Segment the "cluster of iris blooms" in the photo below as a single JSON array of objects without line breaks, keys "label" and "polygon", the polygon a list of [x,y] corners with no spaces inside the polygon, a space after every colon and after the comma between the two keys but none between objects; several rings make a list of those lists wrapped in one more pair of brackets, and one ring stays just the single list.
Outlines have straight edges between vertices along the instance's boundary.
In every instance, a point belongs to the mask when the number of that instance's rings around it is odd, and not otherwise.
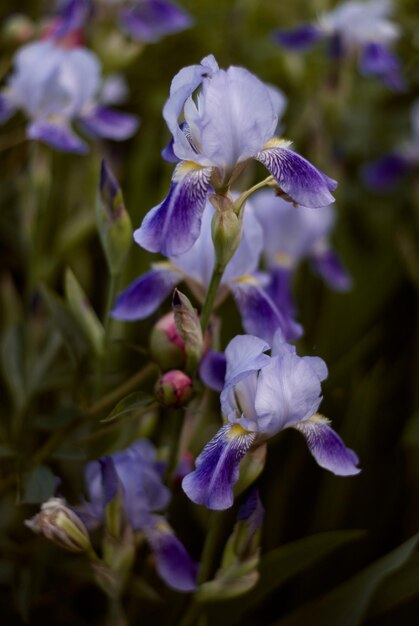
[{"label": "cluster of iris blooms", "polygon": [[[149,317],[173,294],[174,315],[164,317],[158,329],[183,357],[183,369],[166,367],[163,353],[154,356],[165,370],[156,387],[159,400],[166,406],[185,406],[207,387],[220,395],[220,428],[193,461],[181,464],[175,473],[188,499],[213,511],[233,507],[236,486],[247,470],[244,460],[266,449],[266,441],[288,427],[300,431],[317,464],[339,476],[358,474],[358,459],[319,412],[322,382],[327,376],[327,366],[320,357],[299,356],[292,342],[303,334],[292,292],[293,275],[304,258],[331,288],[348,290],[352,281],[329,242],[335,218],[332,202],[337,183],[292,149],[290,142],[275,135],[286,105],[285,94],[241,67],[220,68],[211,54],[197,64],[183,68],[173,79],[163,115],[172,137],[162,156],[175,165],[168,196],[148,212],[133,237],[140,247],[164,256],[116,297],[111,316],[131,323]],[[89,145],[74,132],[73,124],[79,124],[87,135],[117,140],[125,140],[137,131],[138,119],[109,107],[122,101],[127,91],[120,75],[102,79],[100,63],[94,53],[80,45],[81,34],[90,20],[113,17],[132,38],[151,42],[191,25],[191,18],[178,7],[164,0],[139,0],[130,4],[73,0],[59,3],[58,11],[41,40],[26,44],[16,55],[14,69],[0,96],[0,120],[5,121],[19,108],[29,117],[27,136],[64,151],[85,153]],[[88,500],[72,508],[59,496],[48,500],[28,525],[64,547],[87,554],[102,584],[101,563],[90,542],[90,532],[103,523],[120,551],[106,562],[123,579],[131,567],[139,537],[146,541],[154,555],[157,572],[169,586],[182,592],[196,589],[199,568],[176,536],[165,515],[171,498],[166,472],[151,441],[139,440],[125,450],[89,463],[85,472]],[[315,24],[275,33],[279,44],[303,52],[322,39],[328,39],[333,55],[358,54],[362,73],[376,75],[394,90],[404,87],[398,62],[389,48],[398,36],[398,27],[388,18],[392,6],[386,1],[347,2]],[[210,323],[215,310],[231,293],[241,316],[244,334],[237,334],[221,352]],[[249,490],[237,522],[247,524],[249,542],[261,525],[264,511],[255,489]],[[100,187],[101,198],[113,211],[121,201],[121,189],[108,164],[103,163]],[[239,177],[254,159],[266,168],[268,176],[245,191],[239,191]],[[200,314],[177,288],[184,281],[194,295]],[[408,163],[407,154],[398,154],[399,162]]]}]

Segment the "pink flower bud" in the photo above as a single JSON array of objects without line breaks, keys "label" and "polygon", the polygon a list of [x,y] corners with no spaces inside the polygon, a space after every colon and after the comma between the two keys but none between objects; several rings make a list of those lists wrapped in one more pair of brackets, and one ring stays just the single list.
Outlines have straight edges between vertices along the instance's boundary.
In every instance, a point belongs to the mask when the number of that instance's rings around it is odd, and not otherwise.
[{"label": "pink flower bud", "polygon": [[163,374],[157,382],[155,388],[155,393],[159,402],[168,407],[178,408],[185,404],[192,397],[193,391],[192,379],[183,372],[179,370],[171,370]]},{"label": "pink flower bud", "polygon": [[186,360],[185,346],[177,331],[174,319],[174,313],[170,312],[159,320],[152,330],[150,338],[150,350],[153,358],[163,371],[184,367]]}]

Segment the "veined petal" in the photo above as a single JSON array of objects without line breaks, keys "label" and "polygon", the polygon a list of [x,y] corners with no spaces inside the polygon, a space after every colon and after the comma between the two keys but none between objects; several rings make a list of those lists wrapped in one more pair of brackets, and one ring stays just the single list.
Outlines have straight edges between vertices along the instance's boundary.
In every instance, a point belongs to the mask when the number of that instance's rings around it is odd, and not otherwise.
[{"label": "veined petal", "polygon": [[396,91],[400,91],[404,90],[406,86],[401,74],[401,67],[398,58],[385,46],[378,43],[369,43],[363,48],[359,66],[362,73],[368,76],[373,75],[381,79],[387,86]]},{"label": "veined petal", "polygon": [[362,177],[365,183],[373,189],[379,191],[388,189],[397,183],[411,168],[411,164],[409,160],[401,154],[393,153],[385,156],[372,163],[363,166],[362,171]]},{"label": "veined petal", "polygon": [[201,380],[210,388],[216,391],[221,391],[224,385],[226,370],[226,358],[224,353],[212,350],[208,350],[202,359],[200,364],[199,373]]},{"label": "veined petal", "polygon": [[352,285],[352,279],[344,267],[336,253],[331,248],[327,248],[321,252],[316,254],[311,257],[311,263],[316,272],[321,276],[330,287],[339,291],[348,291]]},{"label": "veined petal", "polygon": [[175,4],[166,0],[142,0],[134,3],[132,7],[125,9],[121,12],[121,24],[125,31],[134,38],[147,43],[154,43],[166,35],[178,32],[190,27],[193,23],[192,17]]},{"label": "veined petal", "polygon": [[191,558],[183,545],[175,535],[172,529],[163,517],[159,516],[154,516],[151,525],[143,530],[156,559],[156,565],[159,575],[168,586],[176,590],[186,592],[190,592],[196,590],[196,581],[198,569],[197,565]]},{"label": "veined petal", "polygon": [[97,106],[87,115],[80,118],[82,123],[86,130],[94,136],[119,141],[127,139],[135,133],[139,125],[139,121],[136,116],[120,112],[104,106]]},{"label": "veined petal", "polygon": [[226,348],[225,353],[227,364],[225,382],[225,388],[229,388],[250,374],[257,371],[267,365],[270,361],[270,357],[264,353],[269,349],[269,344],[256,336],[246,335],[238,335],[231,340]]},{"label": "veined petal", "polygon": [[88,152],[88,147],[72,130],[66,123],[54,123],[40,120],[31,123],[27,129],[27,138],[41,141],[56,149],[66,152],[84,154]]},{"label": "veined petal", "polygon": [[299,52],[305,52],[311,48],[325,36],[322,29],[312,24],[304,24],[292,29],[276,30],[273,35],[274,39],[282,47]]},{"label": "veined petal", "polygon": [[315,167],[308,161],[286,147],[281,147],[281,141],[272,141],[267,144],[265,148],[256,154],[255,158],[261,162],[275,178],[280,188],[293,200],[302,206],[314,208],[325,206],[335,201],[330,192],[336,189],[337,183]]},{"label": "veined petal", "polygon": [[111,314],[114,318],[127,321],[134,321],[146,318],[154,312],[182,279],[180,273],[172,269],[170,264],[165,263],[155,265],[153,270],[144,274],[137,279],[122,292],[118,296]]},{"label": "veined petal", "polygon": [[247,333],[260,337],[271,344],[276,331],[280,328],[286,339],[296,339],[302,335],[302,327],[290,316],[285,316],[277,307],[266,291],[261,287],[253,277],[249,276],[236,281],[230,282],[229,286],[241,314],[243,326]]},{"label": "veined petal", "polygon": [[229,424],[222,427],[214,437],[205,447],[196,460],[196,469],[185,477],[182,482],[183,489],[189,498],[197,504],[202,504],[211,510],[223,510],[232,506],[234,499],[233,488],[239,477],[239,463],[254,442],[255,434],[247,431],[238,424],[233,425]]},{"label": "veined petal", "polygon": [[310,451],[318,464],[319,465],[337,475],[344,476],[358,474],[361,470],[357,466],[359,459],[354,451],[346,447],[344,443],[337,433],[329,426],[329,420],[320,415],[315,415],[311,418],[293,425],[305,438]]},{"label": "veined petal", "polygon": [[169,193],[165,200],[150,211],[145,217],[140,228],[135,231],[134,238],[139,245],[151,252],[160,252],[166,256],[174,256],[182,254],[190,249],[199,236],[201,225],[202,215],[210,184],[211,168],[203,168],[183,163],[176,168]]}]

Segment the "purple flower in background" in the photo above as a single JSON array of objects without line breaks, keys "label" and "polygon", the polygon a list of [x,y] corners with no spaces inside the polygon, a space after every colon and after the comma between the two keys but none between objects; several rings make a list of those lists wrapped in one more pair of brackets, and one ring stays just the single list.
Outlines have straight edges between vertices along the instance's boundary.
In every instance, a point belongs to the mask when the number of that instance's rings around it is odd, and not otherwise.
[{"label": "purple flower in background", "polygon": [[393,9],[391,0],[372,0],[366,1],[348,0],[322,16],[316,24],[304,24],[293,29],[276,31],[274,35],[276,41],[282,46],[291,50],[304,52],[320,41],[325,40],[329,41],[331,55],[340,57],[344,55],[359,54],[359,66],[361,73],[378,77],[390,88],[396,90],[403,90],[405,85],[403,80],[399,61],[390,49],[400,35],[400,27],[390,19]]},{"label": "purple flower in background", "polygon": [[252,201],[257,218],[262,226],[264,234],[264,256],[271,278],[268,291],[276,304],[289,316],[295,315],[295,308],[291,292],[291,281],[296,269],[303,259],[308,259],[316,272],[321,275],[328,285],[337,290],[347,290],[351,284],[351,280],[328,241],[335,222],[335,215],[332,205],[315,210],[305,207],[296,207],[277,196],[270,190],[261,190],[253,196]]},{"label": "purple flower in background", "polygon": [[376,161],[363,166],[361,171],[363,180],[368,186],[377,191],[384,191],[390,188],[402,179],[403,176],[414,169],[419,165],[419,99],[414,104],[411,111],[411,117],[412,135],[411,139],[407,141],[392,152],[383,156]]},{"label": "purple flower in background", "polygon": [[161,483],[162,465],[156,461],[155,447],[147,440],[143,439],[136,442],[123,451],[87,464],[85,472],[89,501],[75,510],[90,531],[103,522],[106,506],[119,492],[122,496],[123,507],[128,523],[132,529],[143,533],[154,554],[159,575],[171,587],[180,591],[193,591],[196,587],[197,566],[191,559],[183,545],[176,537],[164,516],[155,513],[167,509],[170,499],[170,491]]},{"label": "purple flower in background", "polygon": [[120,101],[122,94],[120,80],[118,91],[114,76],[109,84],[102,80],[100,63],[97,57],[89,50],[79,47],[68,49],[58,46],[52,41],[40,41],[23,46],[17,53],[14,60],[14,70],[9,79],[7,86],[0,94],[0,122],[4,122],[17,110],[22,110],[30,120],[27,129],[27,138],[42,141],[54,148],[68,152],[84,153],[88,152],[88,145],[73,131],[72,124],[78,121],[87,133],[93,136],[118,141],[127,139],[135,133],[138,127],[138,120],[135,116],[119,112],[106,105]]},{"label": "purple flower in background", "polygon": [[168,0],[104,0],[95,8],[95,0],[64,0],[58,3],[58,25],[55,31],[54,36],[61,37],[73,31],[84,27],[86,23],[92,16],[99,15],[102,9],[106,9],[106,15],[113,11],[119,20],[122,29],[134,39],[148,43],[158,42],[164,36],[178,32],[190,27],[194,21],[189,15],[175,3]]},{"label": "purple flower in background", "polygon": [[[241,313],[243,325],[246,332],[259,336],[267,341],[272,342],[275,333],[279,327],[289,340],[301,335],[302,329],[292,318],[283,314],[281,308],[274,303],[264,288],[269,279],[268,275],[256,272],[263,247],[263,232],[249,202],[243,217],[243,234],[239,246],[227,266],[222,279],[217,299],[217,305],[231,292]],[[151,271],[141,276],[119,295],[112,312],[113,317],[126,321],[144,319],[154,312],[179,282],[186,281],[199,300],[203,302],[209,285],[214,264],[214,248],[211,235],[211,223],[214,213],[212,205],[207,200],[202,222],[202,229],[192,248],[182,255],[170,257],[170,262],[155,263]]]},{"label": "purple flower in background", "polygon": [[249,159],[256,159],[266,167],[286,194],[297,203],[314,207],[328,205],[334,200],[331,194],[337,184],[300,156],[289,149],[289,142],[274,138],[279,119],[285,104],[284,96],[277,90],[263,83],[255,76],[243,68],[231,66],[226,71],[220,70],[214,56],[204,57],[200,64],[184,68],[173,79],[168,100],[163,108],[163,116],[172,135],[172,141],[164,152],[165,158],[178,163],[174,172],[169,193],[165,200],[147,214],[135,235],[137,243],[151,252],[161,252],[167,256],[182,254],[192,247],[199,235],[207,195],[212,188],[224,193]]},{"label": "purple flower in background", "polygon": [[327,369],[323,360],[317,357],[298,357],[294,347],[284,342],[279,332],[275,338],[271,357],[265,353],[270,347],[259,338],[247,335],[234,337],[225,350],[227,367],[224,386],[221,396],[221,408],[226,422],[203,450],[196,460],[196,469],[184,478],[182,484],[184,491],[193,502],[204,505],[210,509],[227,509],[233,504],[234,497],[233,488],[238,479],[240,462],[248,451],[286,428],[295,428],[304,436],[310,451],[319,465],[337,475],[352,475],[361,471],[356,467],[358,459],[355,453],[346,447],[342,440],[329,425],[329,421],[317,413],[321,400],[321,383],[327,376]]}]

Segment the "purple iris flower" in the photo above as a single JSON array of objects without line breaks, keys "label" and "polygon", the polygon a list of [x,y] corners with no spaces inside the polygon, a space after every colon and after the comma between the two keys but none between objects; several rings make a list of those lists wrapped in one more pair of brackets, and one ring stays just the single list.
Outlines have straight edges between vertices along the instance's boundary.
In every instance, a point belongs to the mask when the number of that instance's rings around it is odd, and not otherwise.
[{"label": "purple iris flower", "polygon": [[284,342],[279,331],[275,338],[271,357],[265,353],[270,347],[259,338],[248,335],[235,337],[228,345],[225,352],[227,365],[224,387],[221,394],[221,409],[226,422],[207,445],[196,459],[196,469],[184,478],[182,484],[184,491],[193,502],[204,505],[210,509],[225,509],[232,506],[234,498],[233,488],[238,479],[240,462],[247,452],[286,428],[295,428],[304,436],[310,451],[319,465],[337,475],[351,475],[359,472],[357,455],[348,448],[329,425],[329,421],[317,413],[321,400],[321,383],[327,376],[327,369],[323,360],[317,357],[298,357],[294,347]]},{"label": "purple iris flower", "polygon": [[351,280],[329,242],[329,237],[335,222],[335,214],[331,205],[314,210],[306,207],[295,207],[268,190],[262,190],[254,195],[252,200],[256,215],[263,228],[264,236],[264,256],[271,278],[268,290],[272,298],[283,312],[289,316],[295,315],[295,308],[291,292],[291,281],[296,269],[303,259],[308,259],[313,268],[332,288],[343,291],[349,289]]},{"label": "purple iris flower", "polygon": [[[190,27],[194,21],[189,15],[175,3],[168,0],[103,0],[97,8],[100,15],[100,9],[106,8],[107,15],[112,9],[118,17],[122,29],[134,39],[148,43],[156,42],[166,35],[176,33]],[[59,26],[54,34],[59,37],[84,27],[89,18],[94,14],[95,4],[94,0],[65,0],[59,3],[58,10]]]},{"label": "purple iris flower", "polygon": [[179,162],[175,169],[169,193],[165,200],[147,214],[135,235],[137,243],[151,252],[161,252],[167,256],[183,253],[190,249],[198,237],[207,196],[211,189],[223,194],[250,159],[257,159],[268,169],[282,190],[296,202],[302,205],[315,207],[330,204],[333,200],[331,193],[337,184],[296,153],[289,149],[289,142],[273,137],[286,100],[279,91],[263,83],[255,76],[243,68],[231,66],[226,71],[220,70],[214,56],[204,57],[200,64],[184,68],[173,79],[168,100],[163,108],[163,116],[172,135],[172,141],[163,153],[166,159]]},{"label": "purple iris flower", "polygon": [[79,122],[87,133],[93,136],[117,141],[127,139],[135,133],[138,127],[138,120],[136,116],[118,112],[106,105],[120,99],[121,89],[117,98],[114,78],[112,87],[102,80],[100,63],[97,57],[89,50],[79,47],[66,49],[49,40],[27,44],[17,52],[14,61],[14,70],[8,81],[8,86],[0,93],[0,122],[4,122],[18,109],[22,110],[30,120],[27,129],[27,138],[42,141],[54,148],[68,152],[83,153],[88,152],[88,145],[73,131],[72,122]]},{"label": "purple iris flower", "polygon": [[85,474],[89,500],[76,511],[90,531],[103,522],[107,504],[116,496],[118,492],[122,495],[123,507],[128,523],[133,530],[142,532],[154,553],[158,573],[169,586],[180,591],[193,591],[196,587],[197,566],[191,559],[183,545],[177,538],[164,516],[155,513],[167,509],[170,499],[170,492],[163,484],[161,479],[162,465],[156,461],[156,453],[153,445],[147,440],[143,439],[136,442],[125,450],[87,464]]},{"label": "purple iris flower", "polygon": [[[287,338],[294,339],[302,334],[302,329],[291,317],[284,315],[281,309],[273,301],[263,286],[269,282],[269,275],[256,272],[263,247],[263,232],[249,202],[244,213],[242,240],[224,272],[216,302],[217,306],[231,292],[241,313],[243,325],[246,331],[261,337],[271,343],[275,333],[279,327]],[[214,213],[211,203],[207,200],[202,221],[201,232],[192,247],[186,252],[178,256],[171,256],[169,262],[155,263],[151,271],[141,276],[119,295],[112,312],[112,316],[118,319],[127,321],[143,319],[153,313],[180,282],[186,281],[198,300],[203,302],[210,282],[214,264],[214,248],[211,235],[211,224]]]},{"label": "purple iris flower", "polygon": [[396,90],[403,90],[405,86],[401,73],[400,63],[396,56],[392,53],[390,48],[398,38],[400,34],[399,26],[390,19],[393,11],[392,0],[370,0],[364,1],[348,0],[322,16],[317,24],[304,24],[293,29],[276,31],[274,35],[276,41],[282,46],[291,50],[304,52],[320,41],[326,39],[329,43],[329,50],[332,56],[337,57],[353,54],[359,54],[359,66],[361,73],[378,77],[385,84],[390,88]]},{"label": "purple iris flower", "polygon": [[414,104],[411,111],[411,115],[412,137],[390,153],[381,157],[377,160],[362,167],[361,173],[363,179],[368,186],[377,191],[384,191],[390,188],[400,181],[404,175],[418,167],[419,163],[419,99]]}]

